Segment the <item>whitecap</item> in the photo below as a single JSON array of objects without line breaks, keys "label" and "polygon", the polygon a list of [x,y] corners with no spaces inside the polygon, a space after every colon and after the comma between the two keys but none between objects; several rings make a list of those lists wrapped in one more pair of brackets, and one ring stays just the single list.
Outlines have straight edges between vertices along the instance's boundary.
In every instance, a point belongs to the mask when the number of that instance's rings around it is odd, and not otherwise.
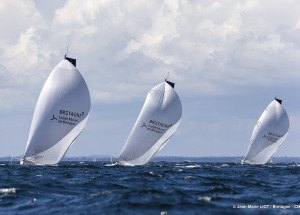
[{"label": "whitecap", "polygon": [[159,174],[155,174],[154,172],[149,172],[150,175],[155,176],[161,177],[163,176]]},{"label": "whitecap", "polygon": [[199,196],[197,199],[197,200],[202,201],[210,202],[212,198],[208,196]]},{"label": "whitecap", "polygon": [[11,194],[15,194],[17,190],[17,188],[1,188],[0,190],[0,194],[6,195]]},{"label": "whitecap", "polygon": [[104,166],[109,167],[119,165],[116,163],[107,163],[109,164],[105,164]]},{"label": "whitecap", "polygon": [[184,167],[186,168],[197,168],[202,166],[200,165],[194,164],[196,165],[190,165]]},{"label": "whitecap", "polygon": [[229,165],[227,164],[223,164],[217,168],[225,167],[229,167]]},{"label": "whitecap", "polygon": [[38,200],[35,198],[32,199],[27,202],[28,205],[34,203],[32,202],[36,202]]}]

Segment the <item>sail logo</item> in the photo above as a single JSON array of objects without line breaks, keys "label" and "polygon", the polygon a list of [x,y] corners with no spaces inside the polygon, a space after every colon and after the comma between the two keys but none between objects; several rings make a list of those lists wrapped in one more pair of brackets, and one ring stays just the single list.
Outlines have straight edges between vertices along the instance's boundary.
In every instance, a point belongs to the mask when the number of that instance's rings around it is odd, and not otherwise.
[{"label": "sail logo", "polygon": [[275,143],[276,142],[281,138],[285,135],[283,135],[277,134],[273,132],[268,132],[268,133],[263,135],[263,138],[266,138],[267,140]]},{"label": "sail logo", "polygon": [[161,127],[169,128],[173,125],[172,124],[168,124],[162,123],[158,121],[153,120],[149,120],[149,123],[160,126]]},{"label": "sail logo", "polygon": [[52,117],[49,119],[52,121],[54,121],[60,124],[64,124],[72,126],[74,126],[79,122],[80,118],[84,116],[84,112],[80,113],[76,112],[63,110],[59,110],[58,113],[59,114],[52,114]]},{"label": "sail logo", "polygon": [[149,120],[148,124],[147,124],[144,122],[141,126],[141,128],[145,128],[149,131],[154,132],[158,134],[162,134],[163,133],[172,126],[172,124],[168,124],[162,123],[158,121],[153,120]]},{"label": "sail logo", "polygon": [[52,118],[49,120],[56,120],[57,122],[57,119],[55,115],[53,114]]},{"label": "sail logo", "polygon": [[69,116],[76,117],[80,118],[84,116],[84,112],[80,113],[75,112],[71,111],[61,110],[60,109],[59,114]]}]

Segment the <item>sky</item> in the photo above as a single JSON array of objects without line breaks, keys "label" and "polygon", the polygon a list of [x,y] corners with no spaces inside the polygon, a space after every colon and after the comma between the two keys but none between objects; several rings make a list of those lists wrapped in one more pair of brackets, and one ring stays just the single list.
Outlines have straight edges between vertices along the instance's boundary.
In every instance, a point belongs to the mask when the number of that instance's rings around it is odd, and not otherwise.
[{"label": "sky", "polygon": [[291,0],[282,1],[276,0],[231,0],[225,1],[203,0],[196,1],[192,0],[87,0],[83,1],[69,0],[1,0],[0,5],[0,141],[1,147],[0,156],[19,156],[24,154],[34,109],[42,87],[51,71],[63,58],[68,48],[68,56],[77,59],[77,67],[85,79],[90,91],[92,103],[90,117],[84,130],[65,155],[70,156],[107,155],[118,156],[139,114],[149,90],[163,81],[169,73],[169,81],[175,82],[175,88],[182,102],[183,114],[178,130],[159,154],[161,156],[245,156],[253,129],[259,117],[267,106],[275,97],[282,99],[290,120],[290,129],[286,140],[275,156],[300,156],[300,14],[300,2]]}]

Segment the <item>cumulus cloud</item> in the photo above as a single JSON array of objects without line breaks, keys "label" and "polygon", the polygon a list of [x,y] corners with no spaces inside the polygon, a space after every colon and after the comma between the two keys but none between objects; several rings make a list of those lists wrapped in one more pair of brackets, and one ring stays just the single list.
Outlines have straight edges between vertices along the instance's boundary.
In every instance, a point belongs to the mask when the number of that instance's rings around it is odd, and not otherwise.
[{"label": "cumulus cloud", "polygon": [[35,89],[36,85],[42,77],[41,70],[48,68],[43,63],[43,59],[41,56],[48,58],[49,54],[48,50],[45,51],[41,38],[37,32],[43,28],[43,22],[42,15],[37,11],[33,2],[28,0],[20,2],[18,1],[7,1],[5,0],[0,3],[1,24],[0,25],[1,34],[0,51],[0,73],[2,77],[0,81],[1,95],[0,106],[2,110],[7,110],[12,109],[19,105],[28,101],[32,101],[31,97],[32,89]]},{"label": "cumulus cloud", "polygon": [[300,5],[294,2],[292,10],[287,3],[270,4],[270,2],[250,1],[231,1],[227,2],[217,1],[190,1],[184,0],[168,1],[134,1],[126,2],[119,0],[106,1],[90,0],[84,2],[69,0],[63,5],[51,8],[53,16],[49,16],[32,1],[27,0],[22,2],[12,1],[2,1],[0,8],[2,19],[10,15],[11,21],[2,22],[0,28],[3,33],[0,48],[0,63],[9,73],[18,74],[23,78],[25,73],[31,86],[36,90],[52,68],[56,65],[66,51],[66,46],[69,46],[69,54],[78,59],[78,66],[86,78],[92,92],[92,97],[95,102],[115,102],[133,99],[142,96],[136,91],[137,87],[145,92],[154,84],[164,79],[170,71],[170,78],[182,85],[185,93],[197,91],[197,95],[213,95],[221,93],[232,93],[231,85],[267,85],[274,82],[281,83],[283,69],[287,75],[285,79],[299,77],[294,68],[298,66],[297,55],[299,38],[292,35],[299,35],[299,21],[297,16],[290,16],[291,10],[296,12]]}]

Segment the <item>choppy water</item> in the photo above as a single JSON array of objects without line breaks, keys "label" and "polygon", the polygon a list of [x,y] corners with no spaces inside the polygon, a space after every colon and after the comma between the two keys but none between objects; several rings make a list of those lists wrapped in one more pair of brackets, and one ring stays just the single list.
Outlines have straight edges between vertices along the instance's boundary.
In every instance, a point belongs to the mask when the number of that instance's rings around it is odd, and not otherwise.
[{"label": "choppy water", "polygon": [[0,214],[125,214],[260,214],[264,213],[283,214],[300,214],[300,166],[292,163],[287,164],[283,163],[263,165],[242,165],[233,163],[153,162],[147,165],[135,167],[109,166],[107,162],[70,162],[65,161],[56,166],[21,166],[16,163],[0,162]]}]

